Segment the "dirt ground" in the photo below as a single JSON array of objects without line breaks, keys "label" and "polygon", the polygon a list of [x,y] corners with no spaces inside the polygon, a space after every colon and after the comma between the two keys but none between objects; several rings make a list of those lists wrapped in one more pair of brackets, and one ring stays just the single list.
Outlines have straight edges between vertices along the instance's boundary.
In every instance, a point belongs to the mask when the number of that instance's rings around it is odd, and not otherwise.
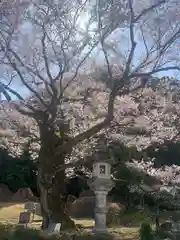
[{"label": "dirt ground", "polygon": [[[0,203],[0,224],[11,224],[15,225],[18,223],[19,217],[20,212],[23,212],[24,210],[24,204],[20,203]],[[116,227],[115,228],[111,228],[108,230],[119,238],[116,239],[131,240],[135,240],[139,239],[138,234],[138,228],[134,228]],[[83,225],[84,228],[88,230],[86,231],[91,231],[93,227],[94,223],[94,221],[90,219],[74,219],[77,225],[78,224]],[[36,215],[34,221],[28,224],[28,227],[33,228],[40,228],[41,222],[41,218],[37,216]]]}]

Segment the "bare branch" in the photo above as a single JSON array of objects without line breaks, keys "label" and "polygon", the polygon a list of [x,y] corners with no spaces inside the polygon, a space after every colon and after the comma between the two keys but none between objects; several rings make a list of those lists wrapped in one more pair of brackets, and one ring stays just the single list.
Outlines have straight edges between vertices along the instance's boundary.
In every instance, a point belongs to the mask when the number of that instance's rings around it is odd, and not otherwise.
[{"label": "bare branch", "polygon": [[109,97],[108,108],[107,115],[106,117],[101,123],[97,124],[86,131],[76,136],[72,139],[69,140],[69,141],[58,148],[58,153],[61,152],[66,152],[68,148],[71,148],[81,142],[85,139],[88,139],[98,132],[102,129],[107,127],[110,123],[112,120],[114,116],[114,104],[115,98],[117,93],[114,91],[112,91]]},{"label": "bare branch", "polygon": [[11,98],[9,94],[5,89],[2,84],[1,82],[0,85],[0,94],[3,93],[3,94],[8,101],[11,101]]},{"label": "bare branch", "polygon": [[164,45],[160,46],[160,53],[158,54],[162,55],[165,51],[166,53],[166,51],[173,43],[174,42],[179,38],[180,38],[180,27],[179,30],[174,34],[172,34],[174,35],[170,37],[168,41],[166,41],[166,43]]},{"label": "bare branch", "polygon": [[[137,72],[146,67],[146,68],[151,64],[153,64],[153,71],[159,72],[158,70],[160,68],[161,68],[168,63],[167,61],[160,65],[159,64],[159,60],[163,58],[167,52],[168,48],[170,48],[175,41],[180,37],[180,29],[179,29],[162,45],[160,44],[160,40],[159,38],[158,42],[152,45],[153,46],[149,49],[148,50],[144,37],[143,39],[146,49],[146,56],[140,64],[136,68],[133,73]],[[172,68],[165,68],[165,70],[172,70],[178,70],[178,67]],[[165,71],[164,70],[160,70],[161,73],[161,71]],[[155,45],[157,44],[157,48]]]},{"label": "bare branch", "polygon": [[[23,67],[30,73],[36,76],[38,76],[38,78],[44,82],[45,82],[45,80],[40,74],[38,71],[33,70],[33,68],[30,68],[32,67],[26,65],[22,60],[20,56],[12,49],[9,47],[8,50],[11,54],[12,53],[13,56],[21,65]],[[10,56],[7,57],[10,59]]]},{"label": "bare branch", "polygon": [[172,70],[176,70],[180,71],[180,67],[176,66],[170,66],[168,67],[160,68],[152,70],[152,71],[141,73],[133,73],[129,76],[132,78],[137,77],[147,77],[153,75],[153,74],[165,71]]},{"label": "bare branch", "polygon": [[95,47],[98,43],[96,42],[91,48],[88,52],[82,59],[76,68],[76,70],[71,80],[63,87],[61,92],[58,98],[58,101],[62,98],[64,91],[72,84],[76,77],[77,77],[78,73],[79,70],[82,65],[86,60],[92,52]]},{"label": "bare branch", "polygon": [[47,75],[49,78],[51,82],[52,85],[53,83],[53,78],[51,74],[48,61],[48,57],[46,51],[46,46],[45,42],[46,38],[46,32],[43,26],[43,35],[41,40],[43,52],[43,57],[45,64]]},{"label": "bare branch", "polygon": [[100,41],[103,53],[104,53],[105,60],[107,65],[109,76],[109,81],[112,81],[112,73],[109,60],[108,57],[108,56],[104,42],[105,40],[105,36],[102,35],[103,26],[101,21],[100,10],[100,0],[97,0],[97,13],[98,25],[98,29],[100,37]]},{"label": "bare branch", "polygon": [[49,63],[48,58],[46,51],[46,43],[45,45],[46,33],[44,26],[43,29],[43,35],[41,40],[42,44],[43,57],[45,64],[45,66],[48,78],[50,79],[50,84],[46,84],[49,85],[46,87],[50,86],[53,92],[53,97],[51,93],[52,99],[53,101],[54,97],[56,100],[58,93],[57,89],[55,85],[55,80],[57,79],[53,79],[52,75],[50,71]]},{"label": "bare branch", "polygon": [[17,73],[19,75],[20,79],[26,88],[38,98],[36,99],[39,99],[41,103],[45,106],[47,106],[46,104],[40,96],[34,89],[34,88],[29,85],[23,76],[21,72],[14,61],[13,63],[9,57],[8,58],[10,63],[12,67]]},{"label": "bare branch", "polygon": [[24,101],[24,98],[16,91],[9,87],[9,86],[2,83],[0,83],[1,92],[2,90],[3,92],[3,93],[8,101],[11,101],[11,98],[6,96],[10,94],[6,93],[9,92],[11,93],[19,99],[19,100]]},{"label": "bare branch", "polygon": [[23,109],[17,104],[14,103],[14,105],[18,112],[20,112],[22,114],[30,117],[36,119],[36,114],[33,110],[33,112],[27,111]]},{"label": "bare branch", "polygon": [[87,100],[86,97],[86,96],[78,98],[73,98],[63,97],[62,102],[83,102]]},{"label": "bare branch", "polygon": [[131,48],[130,53],[128,57],[127,63],[126,64],[126,68],[124,72],[124,77],[128,77],[127,76],[130,70],[130,66],[132,63],[133,58],[136,46],[136,44],[134,36],[134,22],[135,24],[134,13],[132,4],[132,0],[128,0],[129,4],[130,12],[130,32]]},{"label": "bare branch", "polygon": [[165,0],[160,0],[162,1],[158,1],[158,3],[154,4],[149,7],[145,9],[136,17],[135,16],[134,22],[138,22],[140,19],[142,17],[148,13],[152,12],[152,10],[153,10],[160,6],[161,5],[165,4],[167,1]]}]

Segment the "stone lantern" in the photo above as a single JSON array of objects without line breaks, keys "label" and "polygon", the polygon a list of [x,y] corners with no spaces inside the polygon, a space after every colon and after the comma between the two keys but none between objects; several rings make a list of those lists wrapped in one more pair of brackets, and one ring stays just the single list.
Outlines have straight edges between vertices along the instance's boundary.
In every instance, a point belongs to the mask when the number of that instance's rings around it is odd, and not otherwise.
[{"label": "stone lantern", "polygon": [[109,163],[108,162],[108,153],[106,149],[106,143],[103,141],[101,141],[98,150],[94,152],[93,157],[94,157],[94,161],[92,173],[92,177],[88,182],[89,185],[92,191],[94,192],[95,196],[95,227],[94,231],[97,233],[103,233],[107,232],[106,222],[107,206],[107,195],[109,191],[113,188],[114,184],[112,180],[111,179],[111,167]]},{"label": "stone lantern", "polygon": [[[172,221],[172,232],[174,236],[175,239],[180,239],[180,227],[179,214],[176,210],[176,215],[175,213],[173,217],[171,217]],[[178,192],[179,188],[176,186],[164,186],[160,188],[160,192],[167,192],[167,193],[172,195],[174,199],[174,203],[176,202],[177,204],[178,200],[177,198],[178,196]]]}]

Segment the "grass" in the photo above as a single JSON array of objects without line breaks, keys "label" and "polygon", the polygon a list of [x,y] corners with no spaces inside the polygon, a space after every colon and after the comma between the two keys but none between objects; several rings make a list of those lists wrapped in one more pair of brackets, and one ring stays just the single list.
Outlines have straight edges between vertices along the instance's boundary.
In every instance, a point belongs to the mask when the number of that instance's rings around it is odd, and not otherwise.
[{"label": "grass", "polygon": [[[4,230],[5,226],[9,226],[11,227],[7,229],[14,229],[18,222],[20,212],[24,211],[24,204],[17,204],[13,203],[15,204],[0,204],[0,224]],[[138,234],[139,226],[137,227],[112,227],[108,229],[110,234],[113,236],[113,239],[126,240],[135,240],[139,239]],[[82,240],[85,239],[96,239],[98,238],[94,238],[91,234],[91,231],[93,227],[94,223],[93,220],[89,219],[74,219],[76,223],[76,224],[80,225],[84,228],[83,229],[79,234],[81,235],[83,232]],[[39,229],[41,223],[39,220],[41,219],[37,216],[35,216],[35,221],[29,224],[28,223],[28,228],[33,229]],[[66,233],[61,233],[64,234],[64,237],[62,236],[62,239],[69,239],[65,237]],[[78,237],[74,239],[81,239],[81,236],[77,236]],[[5,240],[1,237],[0,235],[0,240]],[[99,238],[102,239],[106,239],[104,236],[103,238]],[[8,240],[11,238],[5,238]],[[26,238],[25,236],[26,240],[29,240]],[[20,237],[19,240],[21,240]],[[74,234],[76,233],[71,233]]]},{"label": "grass", "polygon": [[94,239],[101,240],[138,240],[139,238],[137,232],[120,230],[121,229],[117,230],[114,229],[107,234],[95,235],[94,234],[90,232],[85,230],[70,232],[61,232],[57,237],[53,236],[48,236],[44,233],[42,233],[36,229],[28,228],[22,229],[24,228],[16,228],[15,226],[7,225],[1,225],[0,228],[0,239],[3,240],[25,240],[23,239],[30,240],[59,240],[89,240],[96,240]]},{"label": "grass", "polygon": [[24,211],[23,210],[23,205],[21,204],[15,204],[1,203],[0,206],[0,223],[4,224],[6,223],[11,224],[15,224],[17,223],[20,212]]}]

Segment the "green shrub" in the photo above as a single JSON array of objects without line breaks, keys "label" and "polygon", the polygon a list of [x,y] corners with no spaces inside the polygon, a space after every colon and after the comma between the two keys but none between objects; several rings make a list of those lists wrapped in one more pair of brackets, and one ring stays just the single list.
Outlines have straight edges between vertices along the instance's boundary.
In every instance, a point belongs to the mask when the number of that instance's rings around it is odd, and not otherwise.
[{"label": "green shrub", "polygon": [[17,228],[14,232],[12,236],[12,239],[9,240],[43,240],[43,238],[39,235],[39,231],[34,229],[22,228]]},{"label": "green shrub", "polygon": [[[75,237],[76,235],[75,240],[114,240],[114,237],[110,234],[106,233],[108,234],[95,234],[87,233],[84,233],[75,235]],[[59,238],[59,240],[63,240],[74,239],[72,238],[66,238],[62,239],[64,238]]]},{"label": "green shrub", "polygon": [[112,235],[108,234],[100,234],[96,236],[95,235],[94,239],[99,240],[113,240],[114,238]]},{"label": "green shrub", "polygon": [[130,127],[126,129],[125,132],[126,134],[131,135],[148,135],[149,133],[148,129],[147,129],[144,127]]},{"label": "green shrub", "polygon": [[153,223],[153,219],[154,220],[152,215],[151,214],[151,213],[146,210],[145,209],[142,213],[142,211],[134,211],[129,210],[125,211],[123,215],[120,217],[120,221],[121,225],[130,226],[139,226],[140,223],[146,221],[150,222],[148,223]]},{"label": "green shrub", "polygon": [[109,207],[107,215],[107,222],[106,222],[108,227],[117,226],[119,226],[121,222],[121,218],[124,211],[125,211],[125,207],[124,206],[117,203],[113,203],[109,204]]},{"label": "green shrub", "polygon": [[16,227],[12,225],[0,225],[0,240],[73,240],[71,239],[80,240],[113,240],[114,238],[112,235],[108,234],[97,234],[89,233],[83,230],[75,232],[62,232],[58,235],[46,236],[48,235],[44,234],[37,230],[33,229],[18,227]]},{"label": "green shrub", "polygon": [[140,240],[152,240],[153,238],[152,229],[149,223],[145,222],[144,221],[141,225],[140,230]]},{"label": "green shrub", "polygon": [[9,240],[12,234],[13,234],[13,230],[12,226],[8,225],[0,225],[0,240]]},{"label": "green shrub", "polygon": [[10,225],[0,225],[0,240],[43,240],[43,238],[39,235],[39,231],[37,230],[25,228],[19,227],[15,228],[14,226]]}]

